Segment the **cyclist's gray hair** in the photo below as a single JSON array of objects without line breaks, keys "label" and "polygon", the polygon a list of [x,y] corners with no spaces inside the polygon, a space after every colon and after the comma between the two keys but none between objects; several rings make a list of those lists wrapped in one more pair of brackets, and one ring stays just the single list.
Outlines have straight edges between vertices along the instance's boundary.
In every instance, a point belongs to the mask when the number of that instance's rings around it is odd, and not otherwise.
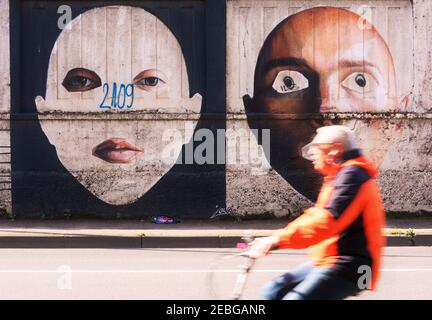
[{"label": "cyclist's gray hair", "polygon": [[315,143],[340,143],[343,145],[344,151],[349,151],[358,148],[358,144],[355,136],[353,131],[347,127],[339,125],[328,126],[322,127],[317,129],[317,135],[314,140]]}]

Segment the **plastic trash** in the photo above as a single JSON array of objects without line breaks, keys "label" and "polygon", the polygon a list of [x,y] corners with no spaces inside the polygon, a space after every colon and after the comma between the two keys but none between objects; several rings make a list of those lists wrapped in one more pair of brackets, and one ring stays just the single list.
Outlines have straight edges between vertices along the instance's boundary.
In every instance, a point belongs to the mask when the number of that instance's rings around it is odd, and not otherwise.
[{"label": "plastic trash", "polygon": [[152,221],[156,224],[171,224],[180,223],[180,220],[177,218],[171,216],[165,215],[158,215],[160,216],[153,217]]}]

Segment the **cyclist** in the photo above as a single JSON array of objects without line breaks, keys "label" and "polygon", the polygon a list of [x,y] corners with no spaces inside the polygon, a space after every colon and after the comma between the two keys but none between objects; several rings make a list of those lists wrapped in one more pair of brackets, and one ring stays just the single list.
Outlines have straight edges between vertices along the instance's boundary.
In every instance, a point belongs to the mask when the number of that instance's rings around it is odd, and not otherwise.
[{"label": "cyclist", "polygon": [[316,204],[283,229],[268,237],[258,238],[251,244],[252,254],[255,258],[265,255],[273,248],[310,249],[311,261],[301,265],[291,271],[280,276],[266,286],[264,294],[265,299],[285,299],[292,300],[319,299],[343,299],[349,296],[358,294],[363,289],[376,289],[382,250],[385,240],[381,232],[385,222],[385,215],[379,190],[376,183],[377,170],[371,162],[364,157],[358,147],[354,134],[349,128],[342,126],[326,126],[318,129],[314,140],[302,149],[303,156],[313,162],[314,168],[325,176]]}]

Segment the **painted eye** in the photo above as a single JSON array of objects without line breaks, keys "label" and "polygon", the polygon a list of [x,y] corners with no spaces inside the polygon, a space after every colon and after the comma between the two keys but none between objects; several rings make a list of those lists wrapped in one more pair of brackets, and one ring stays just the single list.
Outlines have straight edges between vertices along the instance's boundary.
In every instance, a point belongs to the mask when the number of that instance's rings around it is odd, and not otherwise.
[{"label": "painted eye", "polygon": [[309,87],[309,82],[307,78],[301,73],[296,71],[288,70],[281,70],[277,75],[272,85],[273,89],[282,94],[294,92],[299,91],[305,89]]},{"label": "painted eye", "polygon": [[62,84],[68,92],[81,92],[88,91],[101,86],[101,80],[99,76],[94,72],[90,70],[83,68],[76,68],[69,71],[65,77]]},{"label": "painted eye", "polygon": [[165,85],[166,83],[162,78],[164,77],[161,73],[154,69],[149,69],[151,70],[145,70],[141,72],[133,79],[133,83],[138,87],[143,90],[147,91],[151,91],[161,87]]},{"label": "painted eye", "polygon": [[374,90],[378,87],[378,83],[373,76],[367,73],[354,73],[350,75],[342,82],[343,86],[348,89],[359,93],[366,93],[370,92]]},{"label": "painted eye", "polygon": [[89,79],[85,77],[77,76],[70,78],[67,82],[67,84],[73,87],[85,87],[91,85],[93,82]]},{"label": "painted eye", "polygon": [[159,78],[155,77],[146,77],[139,81],[139,82],[141,85],[153,87],[157,86],[160,80]]}]

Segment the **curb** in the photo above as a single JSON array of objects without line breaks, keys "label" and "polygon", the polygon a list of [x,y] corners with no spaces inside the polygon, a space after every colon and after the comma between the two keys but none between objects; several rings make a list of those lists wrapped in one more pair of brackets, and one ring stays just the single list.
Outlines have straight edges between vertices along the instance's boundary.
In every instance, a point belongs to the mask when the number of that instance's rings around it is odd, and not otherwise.
[{"label": "curb", "polygon": [[[242,241],[241,236],[184,236],[105,236],[95,235],[91,236],[87,235],[80,236],[60,235],[55,235],[51,236],[0,236],[0,248],[4,249],[25,248],[69,249],[78,248],[113,249],[167,248],[235,248],[237,243]],[[387,246],[393,247],[416,246],[432,246],[432,234],[428,235],[418,235],[412,238],[405,236],[387,236]]]}]

